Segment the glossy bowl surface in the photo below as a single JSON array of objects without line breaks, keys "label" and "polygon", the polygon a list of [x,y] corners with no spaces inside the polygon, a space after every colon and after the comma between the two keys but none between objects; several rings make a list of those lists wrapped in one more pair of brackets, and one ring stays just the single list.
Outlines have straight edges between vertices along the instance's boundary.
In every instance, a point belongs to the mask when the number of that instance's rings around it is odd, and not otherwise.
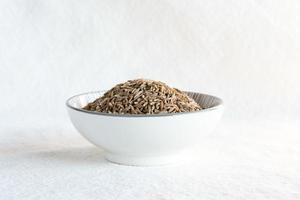
[{"label": "glossy bowl surface", "polygon": [[103,95],[104,91],[97,91],[76,95],[68,99],[66,103],[69,115],[72,122],[76,129],[89,141],[97,146],[101,147],[105,152],[105,157],[110,161],[121,164],[132,165],[158,165],[176,162],[187,156],[186,152],[191,149],[200,141],[204,139],[215,127],[220,119],[223,112],[223,103],[221,99],[217,97],[209,95],[191,92],[186,93],[191,97],[205,109],[193,112],[169,114],[155,114],[151,115],[139,114],[134,115],[130,114],[123,114],[125,115],[103,113],[88,111],[81,109],[88,103]]}]

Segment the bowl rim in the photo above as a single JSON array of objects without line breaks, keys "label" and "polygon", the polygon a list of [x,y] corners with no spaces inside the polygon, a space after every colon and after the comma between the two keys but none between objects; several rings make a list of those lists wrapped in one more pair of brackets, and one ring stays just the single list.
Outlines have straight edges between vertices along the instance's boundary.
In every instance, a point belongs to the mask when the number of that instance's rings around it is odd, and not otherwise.
[{"label": "bowl rim", "polygon": [[107,91],[108,90],[99,90],[97,91],[93,91],[82,93],[75,95],[72,96],[67,99],[65,103],[67,107],[73,110],[88,114],[99,115],[103,116],[118,117],[147,117],[145,118],[152,117],[165,117],[179,115],[195,114],[200,113],[206,112],[218,109],[222,107],[223,107],[224,103],[222,99],[218,97],[211,95],[203,93],[188,91],[184,91],[182,92],[189,93],[193,93],[201,95],[209,96],[218,100],[219,102],[219,104],[215,106],[196,111],[188,112],[174,113],[170,113],[150,114],[120,114],[108,113],[93,111],[83,110],[85,109],[75,107],[70,104],[70,102],[72,99],[77,97],[95,93],[103,93]]}]

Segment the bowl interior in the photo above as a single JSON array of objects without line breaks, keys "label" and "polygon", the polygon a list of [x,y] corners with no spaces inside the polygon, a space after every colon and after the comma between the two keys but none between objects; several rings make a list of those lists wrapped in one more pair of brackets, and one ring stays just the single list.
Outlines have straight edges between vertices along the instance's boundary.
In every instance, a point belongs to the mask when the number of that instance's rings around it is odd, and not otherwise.
[{"label": "bowl interior", "polygon": [[[77,110],[91,113],[106,114],[108,113],[101,113],[92,111],[88,111],[81,109],[89,103],[93,101],[101,96],[106,92],[104,91],[93,91],[95,92],[90,92],[77,95],[74,96],[68,99],[66,103],[68,107]],[[217,97],[210,95],[192,92],[185,92],[186,94],[192,98],[204,109],[196,112],[199,112],[215,108],[219,106],[223,103],[221,99]],[[139,114],[140,117],[143,114]],[[156,114],[159,115],[161,114]]]}]

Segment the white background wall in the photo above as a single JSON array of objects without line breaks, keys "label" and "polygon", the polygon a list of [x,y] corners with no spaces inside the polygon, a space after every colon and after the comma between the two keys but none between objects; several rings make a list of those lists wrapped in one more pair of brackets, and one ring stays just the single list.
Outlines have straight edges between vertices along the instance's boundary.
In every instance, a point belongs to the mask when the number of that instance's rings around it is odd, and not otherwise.
[{"label": "white background wall", "polygon": [[1,124],[15,123],[32,119],[67,118],[64,105],[66,98],[77,93],[95,90],[107,89],[120,82],[139,77],[161,80],[171,85],[182,89],[214,94],[223,98],[228,106],[224,118],[243,119],[276,119],[288,120],[300,116],[300,1],[294,0],[212,0],[87,0],[83,1],[59,0],[44,1],[40,0],[1,0],[0,5],[0,104]]}]

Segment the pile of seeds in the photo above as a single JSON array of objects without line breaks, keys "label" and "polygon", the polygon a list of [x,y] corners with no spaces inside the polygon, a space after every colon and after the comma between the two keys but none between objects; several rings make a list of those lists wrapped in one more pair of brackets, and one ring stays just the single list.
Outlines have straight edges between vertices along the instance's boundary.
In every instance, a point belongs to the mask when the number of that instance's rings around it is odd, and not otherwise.
[{"label": "pile of seeds", "polygon": [[93,102],[86,105],[83,109],[87,110],[107,113],[126,114],[152,114],[169,113],[190,112],[200,110],[202,109],[193,99],[183,92],[175,88],[172,88],[161,82],[143,79],[137,79],[135,80],[130,80],[124,83],[119,84],[114,87],[108,91],[101,97],[97,99]]}]

